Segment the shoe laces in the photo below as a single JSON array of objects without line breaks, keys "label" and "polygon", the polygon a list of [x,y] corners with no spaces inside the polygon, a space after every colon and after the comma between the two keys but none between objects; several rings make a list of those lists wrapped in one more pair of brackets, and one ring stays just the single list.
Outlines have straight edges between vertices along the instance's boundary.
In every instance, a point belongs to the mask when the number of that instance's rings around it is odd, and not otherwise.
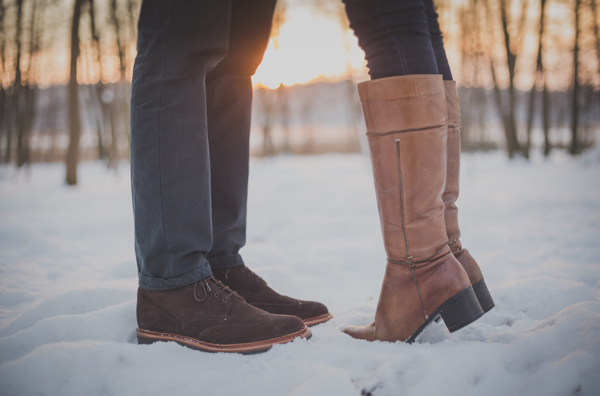
[{"label": "shoe laces", "polygon": [[[208,296],[208,293],[214,291],[215,297],[219,297],[220,293],[226,293],[222,301],[227,302],[230,297],[235,297],[245,302],[245,299],[236,292],[212,276],[196,283],[195,286],[194,295],[194,299],[199,302],[205,301]],[[200,300],[196,295],[196,290],[199,283],[204,291],[204,297]],[[212,282],[212,287],[209,282]]]}]

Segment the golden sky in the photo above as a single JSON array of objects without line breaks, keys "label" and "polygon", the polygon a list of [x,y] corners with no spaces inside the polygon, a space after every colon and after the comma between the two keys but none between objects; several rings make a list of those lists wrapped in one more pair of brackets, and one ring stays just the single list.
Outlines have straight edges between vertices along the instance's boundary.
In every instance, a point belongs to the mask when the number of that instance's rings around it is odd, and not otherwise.
[{"label": "golden sky", "polygon": [[281,82],[285,85],[300,84],[321,78],[338,79],[343,78],[347,73],[349,65],[356,77],[368,78],[366,74],[366,63],[364,59],[364,53],[358,46],[357,41],[351,30],[343,31],[338,20],[317,14],[306,7],[296,7],[293,12],[289,12],[286,22],[281,26],[277,49],[272,39],[265,53],[264,59],[253,78],[253,84],[276,88]]},{"label": "golden sky", "polygon": [[[275,88],[282,83],[286,85],[301,84],[317,80],[340,80],[351,76],[356,81],[368,80],[363,52],[351,30],[342,28],[339,16],[316,9],[314,2],[289,0],[285,21],[280,27],[277,47],[270,41],[262,63],[253,79],[254,85]],[[572,84],[570,70],[573,60],[570,51],[574,33],[570,23],[572,7],[566,3],[552,2],[547,11],[547,46],[545,52],[545,65],[552,75],[548,82],[551,89],[563,89]],[[69,70],[69,37],[70,15],[56,5],[48,15],[47,21],[53,28],[37,59],[33,80],[42,86],[67,83]],[[518,58],[516,84],[519,89],[530,89],[534,76],[533,72],[537,47],[537,2],[531,2],[523,50]],[[462,64],[460,22],[456,19],[460,13],[453,12],[450,17],[440,21],[445,32],[446,51],[454,77],[461,84]],[[83,14],[81,24],[82,55],[79,61],[78,82],[86,84],[95,83],[100,78],[95,52],[90,50],[89,15]],[[103,29],[103,82],[113,82],[119,80],[118,61],[111,29]],[[595,51],[580,54],[581,69],[597,70]],[[501,31],[496,31],[496,42],[492,47],[496,57],[501,63],[504,53]],[[132,39],[127,55],[127,78],[130,79],[135,55],[135,44]],[[2,83],[8,86],[14,77],[14,68],[9,57],[6,72],[2,76]],[[503,85],[508,80],[504,68],[500,67],[498,72]],[[491,88],[491,81],[488,75],[481,83]],[[100,20],[106,20],[106,10],[99,6],[99,15],[105,15]],[[29,58],[25,56],[21,65],[25,70]],[[589,24],[587,14],[583,11],[582,18]],[[7,54],[14,53],[14,49],[9,46]],[[593,49],[594,45],[586,45]]]}]

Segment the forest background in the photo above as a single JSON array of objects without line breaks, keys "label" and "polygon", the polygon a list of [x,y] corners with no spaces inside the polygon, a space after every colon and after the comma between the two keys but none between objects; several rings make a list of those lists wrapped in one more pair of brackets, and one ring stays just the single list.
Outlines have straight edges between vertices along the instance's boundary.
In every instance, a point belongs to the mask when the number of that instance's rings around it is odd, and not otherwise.
[{"label": "forest background", "polygon": [[[504,150],[509,157],[529,158],[532,150],[541,150],[546,157],[553,150],[566,150],[575,156],[594,144],[599,135],[600,44],[598,0],[457,0],[436,2],[451,67],[460,88],[463,150]],[[141,0],[0,0],[0,162],[25,167],[34,162],[66,161],[66,183],[77,184],[77,165],[82,160],[101,160],[114,170],[129,154],[129,101],[132,70],[136,52],[136,26]],[[363,56],[349,27],[341,2],[337,0],[280,0],[275,15],[271,40],[265,58],[254,79],[255,89],[252,153],[258,156],[270,156],[282,153],[301,154],[364,151],[363,122],[355,84],[368,78]],[[310,65],[330,65],[319,69]]]}]

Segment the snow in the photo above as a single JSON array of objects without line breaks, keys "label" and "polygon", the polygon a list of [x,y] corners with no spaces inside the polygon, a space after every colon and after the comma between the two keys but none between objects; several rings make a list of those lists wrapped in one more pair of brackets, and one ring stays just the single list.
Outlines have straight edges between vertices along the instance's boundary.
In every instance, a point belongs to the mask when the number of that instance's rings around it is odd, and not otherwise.
[{"label": "snow", "polygon": [[473,324],[451,335],[442,325],[432,325],[415,345],[354,340],[339,331],[349,324],[368,324],[374,313],[385,262],[368,159],[360,155],[325,155],[251,160],[248,243],[242,252],[247,264],[277,290],[293,297],[323,301],[335,316],[330,322],[313,327],[313,338],[275,347],[267,353],[250,356],[202,353],[171,343],[137,346],[135,336],[135,295],[137,286],[128,169],[123,164],[116,175],[97,163],[81,163],[79,187],[63,186],[63,167],[59,164],[35,165],[27,172],[0,166],[0,395],[405,395],[597,395],[600,390],[599,293],[600,163],[597,151],[575,160],[556,152],[550,160],[508,161],[502,153],[463,154],[460,213],[464,244],[480,263],[497,306]]}]

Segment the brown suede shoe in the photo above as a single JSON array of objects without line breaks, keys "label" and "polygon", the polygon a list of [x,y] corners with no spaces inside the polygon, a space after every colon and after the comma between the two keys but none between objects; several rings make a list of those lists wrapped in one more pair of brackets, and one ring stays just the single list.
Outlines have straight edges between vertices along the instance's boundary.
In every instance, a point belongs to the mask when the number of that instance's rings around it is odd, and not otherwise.
[{"label": "brown suede shoe", "polygon": [[273,344],[281,344],[289,342],[298,337],[309,338],[312,332],[298,317],[270,314],[247,303],[237,294],[212,276],[194,284],[177,289],[162,291],[150,291],[138,288],[137,319],[139,328],[136,330],[139,344],[149,344],[159,341],[174,341],[182,345],[208,352],[225,352],[252,353],[263,352],[271,348]]},{"label": "brown suede shoe", "polygon": [[265,281],[244,265],[213,271],[215,278],[230,287],[238,293],[250,304],[267,312],[275,314],[293,315],[302,319],[307,326],[311,326],[328,321],[333,317],[328,311],[327,307],[321,303],[309,301],[303,301],[284,296],[279,294],[269,287]]}]

